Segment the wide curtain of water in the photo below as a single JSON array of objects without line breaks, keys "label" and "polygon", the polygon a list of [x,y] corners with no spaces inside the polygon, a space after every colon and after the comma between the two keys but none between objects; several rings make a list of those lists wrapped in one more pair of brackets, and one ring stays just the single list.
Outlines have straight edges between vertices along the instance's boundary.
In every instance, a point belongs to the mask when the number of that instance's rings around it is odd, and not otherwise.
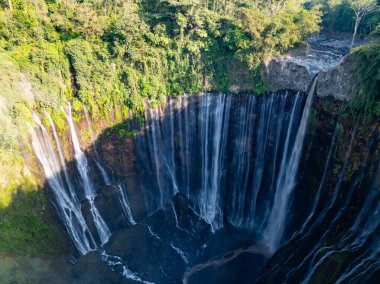
[{"label": "wide curtain of water", "polygon": [[[131,124],[139,134],[132,140],[135,146],[135,171],[144,177],[137,180],[142,192],[146,217],[152,216],[172,203],[174,196],[179,195],[186,197],[194,214],[209,225],[211,233],[215,234],[227,227],[253,232],[266,248],[266,256],[271,255],[288,240],[284,232],[289,229],[288,221],[295,187],[297,183],[304,142],[313,101],[315,80],[308,94],[286,91],[259,96],[248,94],[224,94],[208,93],[200,95],[185,95],[175,98],[168,98],[167,103],[154,107],[146,106],[145,113],[146,120],[144,124]],[[52,201],[59,217],[79,255],[84,255],[90,251],[103,248],[114,233],[112,225],[107,223],[108,218],[94,201],[98,194],[97,186],[101,179],[101,184],[115,191],[117,198],[113,206],[124,220],[125,227],[138,226],[142,220],[136,219],[128,196],[130,191],[101,159],[94,143],[94,154],[90,157],[81,146],[69,104],[63,111],[67,119],[69,138],[75,167],[71,167],[69,172],[61,144],[65,138],[58,135],[51,117],[45,113],[49,126],[44,125],[38,116],[34,115],[37,128],[30,127],[33,147],[46,175],[48,187],[52,189]],[[323,209],[319,203],[337,139],[337,129],[335,129],[320,186],[316,193],[316,198],[298,231],[306,236],[312,233],[312,224],[327,215],[334,204],[334,199]],[[120,257],[108,255],[104,250],[101,258],[113,266],[118,262],[123,268],[122,273],[126,278],[142,281],[138,276],[129,270]],[[356,222],[369,232],[369,227],[378,227],[379,222],[365,223],[364,218],[367,209],[357,216]],[[170,247],[180,255],[190,270],[192,259],[171,241]],[[368,194],[367,203],[374,208],[378,208],[378,193]],[[88,130],[93,135],[88,112],[84,109]],[[306,283],[313,273],[311,268],[310,273],[303,276]],[[162,240],[148,226],[150,232],[155,239]],[[354,238],[354,228],[344,239]],[[177,213],[173,206],[176,224],[179,230]],[[350,275],[351,269],[342,277],[342,281]],[[339,178],[335,198],[340,190]],[[355,269],[361,268],[363,264],[358,262]],[[319,219],[315,216],[319,211],[321,215]],[[353,244],[362,241],[356,238]],[[369,235],[363,235],[363,242]]]}]

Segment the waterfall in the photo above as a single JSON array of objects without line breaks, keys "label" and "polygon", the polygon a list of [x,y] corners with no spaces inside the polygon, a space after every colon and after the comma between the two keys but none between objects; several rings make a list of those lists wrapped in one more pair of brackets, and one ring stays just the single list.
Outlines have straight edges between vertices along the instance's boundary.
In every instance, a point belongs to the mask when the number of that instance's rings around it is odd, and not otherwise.
[{"label": "waterfall", "polygon": [[174,192],[178,192],[178,184],[177,186],[176,181],[175,162],[175,158],[174,135],[174,121],[173,116],[174,118],[173,102],[172,98],[170,98],[169,103],[169,111],[170,125],[170,129],[168,134],[171,138],[170,142],[171,144],[171,151],[168,151],[168,154],[171,156],[167,158],[170,160],[168,167],[170,170],[171,176],[173,183]]},{"label": "waterfall", "polygon": [[123,188],[121,182],[111,182],[111,179],[105,169],[101,164],[98,152],[97,151],[96,146],[94,142],[94,134],[88,112],[85,106],[83,106],[83,110],[85,115],[87,125],[91,135],[93,141],[92,145],[96,156],[94,160],[95,164],[99,170],[104,181],[105,185],[112,185],[115,189],[117,193],[119,201],[121,205],[125,219],[132,225],[136,224],[133,216],[130,207],[129,201]]},{"label": "waterfall", "polygon": [[91,181],[90,177],[88,173],[89,169],[87,159],[85,155],[81,150],[79,141],[74,124],[72,116],[71,107],[70,103],[68,103],[68,111],[65,111],[62,107],[62,110],[65,114],[69,127],[71,135],[71,139],[73,146],[75,157],[76,164],[83,184],[82,184],[84,191],[85,197],[90,197],[94,195],[94,188]]},{"label": "waterfall", "polygon": [[246,220],[244,212],[245,204],[245,195],[246,197],[249,181],[249,175],[251,168],[251,163],[250,158],[251,146],[248,139],[245,137],[252,137],[253,133],[254,124],[251,116],[254,111],[256,103],[256,98],[253,96],[248,96],[244,102],[246,106],[237,115],[238,127],[239,129],[235,136],[232,147],[233,151],[232,164],[235,168],[235,172],[231,176],[232,181],[231,184],[232,187],[231,192],[231,209],[228,218],[231,223],[238,227],[241,227],[245,224]]},{"label": "waterfall", "polygon": [[[34,113],[33,117],[36,127],[29,126],[33,149],[45,173],[51,200],[60,220],[80,256],[92,250],[102,250],[102,259],[126,278],[144,282],[138,275],[150,280],[177,279],[182,268],[190,270],[203,258],[209,257],[218,242],[231,232],[231,246],[241,244],[247,233],[246,241],[256,241],[260,248],[256,252],[266,258],[271,257],[282,244],[287,243],[282,253],[276,254],[275,261],[282,260],[286,269],[284,281],[310,283],[333,261],[343,255],[353,258],[349,265],[343,262],[335,279],[338,283],[354,282],[365,279],[380,269],[378,239],[375,235],[380,232],[379,179],[371,184],[364,177],[373,175],[372,156],[378,157],[376,129],[360,165],[354,152],[360,136],[358,119],[352,131],[343,157],[340,141],[341,128],[340,117],[336,120],[329,139],[320,134],[320,127],[307,138],[307,149],[314,149],[322,141],[321,152],[326,153],[326,161],[318,160],[320,180],[302,181],[302,185],[315,184],[315,196],[310,193],[296,191],[299,173],[309,173],[300,167],[312,162],[309,156],[302,155],[316,84],[315,78],[308,93],[285,91],[258,96],[247,94],[221,94],[209,93],[169,98],[166,103],[145,109],[146,121],[144,126],[137,125],[137,120],[125,121],[121,127],[130,122],[129,128],[139,131],[136,137],[125,137],[122,146],[128,145],[126,156],[135,155],[126,166],[127,175],[122,174],[123,166],[111,173],[113,159],[104,162],[95,147],[93,130],[88,112],[83,108],[84,118],[92,138],[92,155],[87,155],[80,143],[70,104],[63,110],[68,124],[67,137],[58,132],[50,115],[45,113],[44,122]],[[176,266],[171,269],[160,268],[154,273],[131,264],[132,272],[126,264],[131,256],[130,252],[117,256],[108,255],[106,250],[122,247],[122,238],[126,238],[127,250],[134,250],[133,241],[142,244],[151,241],[170,257],[175,253]],[[289,211],[299,207],[299,199],[304,197],[309,202],[301,207],[301,211]],[[147,228],[141,239],[133,238],[134,234],[140,234],[143,225]],[[264,272],[261,279],[277,277]],[[351,159],[357,167],[352,175]],[[341,164],[330,172],[338,160]],[[112,234],[117,234],[105,247]],[[337,226],[344,226],[344,230],[337,230]],[[240,234],[236,241],[234,233]],[[125,161],[124,155],[118,161]],[[380,177],[380,163],[377,172]]]},{"label": "waterfall", "polygon": [[108,227],[99,212],[94,203],[95,191],[91,179],[89,172],[89,168],[87,159],[80,147],[80,145],[72,117],[71,106],[68,102],[68,111],[63,110],[66,116],[70,131],[71,135],[71,140],[74,148],[75,160],[78,171],[81,178],[82,184],[84,190],[85,196],[88,200],[90,205],[90,211],[92,215],[96,229],[98,233],[101,243],[102,244],[106,243],[110,237],[111,233]]},{"label": "waterfall", "polygon": [[[260,97],[247,94],[213,94],[207,93],[200,96],[184,96],[176,99],[170,98],[159,116],[158,108],[152,108],[147,111],[148,120],[144,135],[137,139],[138,159],[144,161],[142,171],[147,172],[152,170],[156,180],[157,188],[152,188],[151,184],[143,189],[147,203],[157,205],[147,209],[150,214],[170,203],[173,195],[179,192],[189,197],[197,214],[211,226],[213,232],[223,227],[226,220],[236,227],[264,232],[265,237],[275,245],[275,231],[281,236],[284,229],[286,211],[294,185],[313,96],[314,83],[307,98],[302,93],[289,94],[288,92],[276,93]],[[150,153],[149,160],[144,156],[146,152]]]},{"label": "waterfall", "polygon": [[[291,153],[289,160],[282,164],[279,177],[281,180],[277,183],[277,187],[273,206],[268,220],[268,224],[264,232],[264,238],[268,241],[270,249],[273,251],[277,248],[282,237],[285,226],[287,211],[292,192],[295,186],[298,169],[303,147],[304,139],[306,132],[308,121],[313,99],[315,88],[317,81],[317,76],[313,81],[311,86],[303,112],[300,125],[297,134]],[[288,147],[289,143],[285,146]]]},{"label": "waterfall", "polygon": [[160,119],[157,108],[149,109],[149,116],[151,119],[151,150],[154,161],[155,175],[156,175],[159,192],[160,199],[158,202],[158,207],[161,208],[165,205],[166,198],[169,194],[167,189],[165,188],[164,183],[165,175],[164,177],[165,172],[163,172],[165,162],[165,158],[163,154],[161,143],[162,141],[161,137],[161,133],[159,129],[159,119]]},{"label": "waterfall", "polygon": [[223,215],[220,206],[220,196],[221,178],[223,171],[222,167],[224,163],[222,162],[224,158],[226,143],[227,129],[229,114],[231,100],[225,95],[219,95],[216,99],[216,103],[211,105],[211,96],[204,96],[202,100],[201,113],[201,118],[204,122],[206,127],[202,128],[201,139],[201,144],[203,144],[202,160],[203,170],[202,187],[198,201],[200,214],[205,220],[207,222],[212,225],[212,229],[215,230],[222,226]]},{"label": "waterfall", "polygon": [[[152,169],[156,180],[157,190],[153,196],[154,188],[143,188],[147,203],[156,205],[147,209],[150,214],[169,203],[174,195],[179,192],[188,196],[193,203],[194,209],[201,218],[211,225],[211,230],[215,231],[223,227],[226,220],[236,227],[258,230],[265,227],[263,235],[272,246],[276,246],[284,229],[284,225],[287,208],[295,180],[312,99],[312,89],[308,96],[301,116],[304,95],[298,94],[279,93],[257,98],[251,95],[207,94],[197,97],[187,95],[177,99],[170,98],[163,110],[161,106],[147,109],[148,122],[145,135],[136,140],[137,148],[142,147],[137,153],[145,153],[147,149],[150,157],[143,165],[148,173]],[[111,235],[111,231],[96,205],[96,190],[91,177],[90,167],[86,155],[81,148],[74,123],[70,103],[65,113],[69,129],[81,191],[77,190],[67,172],[61,147],[57,146],[56,152],[51,150],[48,157],[44,157],[49,163],[58,164],[55,188],[59,188],[71,201],[79,217],[85,241],[76,241],[78,233],[69,233],[81,254],[96,246],[81,212],[81,200],[88,200],[90,214],[101,244],[106,243]],[[97,154],[93,163],[99,171],[105,185],[110,185],[115,189],[124,218],[131,225],[136,224],[132,213],[127,195],[121,183],[110,178]],[[51,118],[47,115],[51,125],[55,143],[59,146],[59,139]],[[88,112],[84,109],[88,130],[93,134]],[[63,213],[62,219],[67,219]]]},{"label": "waterfall", "polygon": [[[51,124],[60,158],[60,163],[56,158],[54,149],[52,145],[47,131],[41,122],[37,115],[33,114],[34,120],[39,129],[35,129],[29,126],[32,138],[32,145],[37,157],[43,166],[47,181],[54,194],[54,203],[60,218],[76,248],[80,254],[84,254],[93,249],[95,245],[91,233],[88,228],[81,210],[81,206],[75,193],[72,189],[71,182],[67,174],[66,167],[63,157],[61,147],[53,124]],[[62,175],[62,170],[64,172],[66,183],[63,182]]]},{"label": "waterfall", "polygon": [[[190,147],[190,140],[192,139],[192,135],[193,133],[191,128],[189,127],[185,127],[185,155],[186,171],[187,175],[186,176],[186,194],[189,198],[190,187],[189,189],[190,177],[190,171],[189,167],[190,163],[189,151]],[[191,112],[191,101],[190,103],[191,98],[192,97],[186,94],[184,96],[186,104],[185,107],[185,122],[191,122],[191,116],[190,118]]]},{"label": "waterfall", "polygon": [[127,221],[132,225],[136,224],[136,222],[133,217],[128,198],[127,198],[121,183],[118,183],[114,186],[116,190],[118,195],[119,201],[122,207],[123,213]]},{"label": "waterfall", "polygon": [[[136,138],[137,158],[141,164],[141,172],[153,173],[154,182],[141,187],[147,206],[148,215],[170,203],[173,196],[178,193],[188,196],[196,213],[210,225],[213,232],[223,227],[226,221],[235,227],[258,231],[275,248],[281,239],[286,219],[286,212],[294,186],[313,95],[314,83],[306,100],[304,94],[283,92],[260,97],[247,94],[215,94],[207,93],[200,96],[185,95],[176,99],[170,98],[166,105],[146,109],[146,116],[148,120],[144,129],[145,135]],[[74,182],[67,171],[61,147],[57,146],[56,153],[51,149],[48,156],[38,158],[60,166],[53,172],[59,173],[54,179],[54,186],[64,193],[70,199],[82,226],[81,233],[69,233],[75,245],[82,254],[97,246],[81,212],[82,208],[81,202],[87,199],[90,215],[100,244],[106,243],[112,233],[96,203],[96,192],[88,159],[81,148],[73,119],[70,103],[64,111],[69,129],[80,187],[76,187]],[[123,183],[109,176],[94,147],[95,156],[93,163],[105,184],[115,189],[120,207],[125,220],[131,225],[136,224]],[[60,144],[52,119],[47,115],[51,125],[55,143]],[[88,112],[83,108],[89,132],[94,136]],[[44,167],[47,176],[55,176],[48,173],[50,169]],[[62,214],[62,220],[71,219]]]},{"label": "waterfall", "polygon": [[[83,199],[87,200],[89,205],[89,211],[101,244],[106,243],[111,235],[111,232],[96,206],[95,201],[96,194],[95,187],[92,182],[90,168],[85,154],[81,149],[72,116],[70,103],[67,111],[64,111],[67,119],[71,135],[71,140],[74,150],[76,168],[81,181],[79,189],[72,175],[68,173],[67,167],[63,153],[62,147],[53,121],[49,114],[44,113],[51,126],[52,134],[56,147],[53,146],[48,132],[37,115],[33,113],[33,118],[38,128],[29,127],[32,139],[32,145],[38,159],[42,165],[46,176],[47,182],[53,193],[53,201],[59,217],[66,229],[71,239],[79,254],[84,254],[97,248],[97,242],[87,224],[85,216],[84,218],[82,205]],[[106,185],[112,185],[115,189],[123,212],[124,218],[132,225],[136,223],[134,219],[126,193],[121,184],[117,182],[112,181],[105,169],[97,159],[94,162],[100,173]],[[92,127],[86,110],[86,119],[89,129],[92,134]]]}]

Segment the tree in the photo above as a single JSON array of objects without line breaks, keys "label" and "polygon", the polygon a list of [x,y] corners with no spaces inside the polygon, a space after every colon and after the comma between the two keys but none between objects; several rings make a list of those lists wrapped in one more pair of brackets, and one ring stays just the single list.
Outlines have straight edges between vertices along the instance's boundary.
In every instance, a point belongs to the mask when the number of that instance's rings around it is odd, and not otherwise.
[{"label": "tree", "polygon": [[0,9],[4,7],[8,6],[9,10],[13,11],[11,10],[13,10],[12,0],[0,0]]},{"label": "tree", "polygon": [[364,17],[378,9],[377,2],[376,0],[349,0],[349,4],[355,15],[354,17],[355,21],[354,29],[352,38],[351,47],[352,48],[354,44],[358,28],[363,18]]}]

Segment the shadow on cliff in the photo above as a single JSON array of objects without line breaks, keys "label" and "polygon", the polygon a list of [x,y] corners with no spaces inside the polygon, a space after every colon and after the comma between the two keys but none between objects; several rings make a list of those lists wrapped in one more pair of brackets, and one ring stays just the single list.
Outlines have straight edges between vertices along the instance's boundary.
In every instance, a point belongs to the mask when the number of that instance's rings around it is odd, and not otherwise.
[{"label": "shadow on cliff", "polygon": [[57,226],[56,218],[53,212],[47,203],[41,190],[31,185],[29,189],[22,185],[16,189],[11,202],[7,207],[0,208],[0,254],[4,253],[12,255],[23,254],[34,256],[47,256],[66,253],[70,246],[63,232]]},{"label": "shadow on cliff", "polygon": [[[117,237],[112,237],[112,245],[107,248],[120,253],[120,249],[124,249],[126,239],[133,239],[143,247],[149,242],[158,247],[149,226],[159,231],[164,237],[167,227],[159,228],[154,227],[155,223],[160,224],[173,223],[175,219],[189,223],[189,230],[204,233],[207,239],[209,227],[191,212],[191,201],[184,197],[176,197],[175,201],[187,205],[173,210],[170,204],[156,214],[151,208],[156,208],[161,193],[157,174],[165,170],[161,168],[156,171],[152,162],[154,158],[151,152],[155,148],[151,130],[158,125],[171,125],[170,117],[163,114],[170,112],[175,116],[184,109],[182,105],[176,110],[166,108],[159,110],[160,119],[154,118],[141,125],[139,116],[129,119],[111,128],[106,129],[86,151],[91,179],[97,193],[94,202],[112,232],[123,232]],[[363,157],[372,157],[376,162],[379,153],[376,145],[367,148],[368,136],[363,129],[355,130],[355,117],[340,119],[341,103],[336,101],[316,98],[304,146],[304,153],[301,159],[299,174],[300,178],[294,190],[293,200],[290,207],[288,220],[287,239],[292,239],[293,234],[300,231],[315,202],[318,191],[322,192],[318,205],[315,209],[316,216],[323,213],[325,208],[321,204],[336,196],[337,202],[329,212],[339,213],[339,206],[350,204],[354,208],[341,215],[339,223],[341,227],[332,235],[331,240],[351,226],[350,217],[358,214],[359,209],[353,200],[358,200],[358,204],[363,204],[363,198],[359,195],[348,195],[356,181],[368,176],[361,173]],[[69,161],[66,166],[71,180],[75,186],[82,201],[81,208],[92,235],[97,236],[95,225],[91,219],[90,205],[80,192],[82,182],[75,161]],[[135,221],[139,223],[143,221],[144,227],[135,226],[135,231],[122,231],[132,226],[122,213],[125,209],[120,202],[120,188],[126,196]],[[104,266],[97,251],[79,260],[78,271],[90,269],[90,264]],[[164,143],[173,143],[175,150],[181,142],[181,129],[195,127],[195,125],[182,125],[177,122],[174,126],[176,134],[172,137],[163,136],[163,140],[172,140]],[[283,261],[281,253],[283,248],[267,266],[265,270],[270,271],[279,261]],[[308,250],[307,245],[313,241],[308,238],[304,243],[307,247],[301,247],[301,254],[295,256],[294,264],[300,260]],[[200,178],[199,168],[195,167],[188,170],[195,181],[195,187]],[[154,259],[144,258],[144,254],[134,262],[149,262],[154,270]],[[47,199],[54,202],[54,197],[48,183],[46,187]],[[369,174],[373,174],[374,166],[369,161],[366,167]],[[184,159],[179,152],[173,159],[180,161]],[[163,182],[165,190],[171,190],[172,185]],[[120,275],[114,274],[110,279],[120,281]],[[318,228],[323,231],[329,229],[325,223]],[[320,187],[321,177],[324,177],[323,192]],[[275,275],[280,279],[283,275],[280,269]],[[102,169],[106,171],[107,178],[112,182],[107,183]],[[176,263],[184,260],[173,258],[171,262]],[[326,159],[331,154],[332,158],[328,163]],[[156,273],[155,271],[147,271],[148,275]],[[334,134],[337,130],[337,137],[334,143]],[[141,236],[150,235],[143,241]],[[243,240],[236,243],[246,245]],[[138,253],[135,248],[127,248]],[[341,183],[338,189],[336,187],[339,182]],[[139,114],[140,118],[146,114]],[[154,163],[164,162],[156,160]],[[181,176],[180,171],[175,174]],[[63,176],[62,171],[58,176]],[[94,271],[94,276],[99,273]],[[119,189],[114,185],[120,185]],[[367,185],[363,182],[362,187]]]}]

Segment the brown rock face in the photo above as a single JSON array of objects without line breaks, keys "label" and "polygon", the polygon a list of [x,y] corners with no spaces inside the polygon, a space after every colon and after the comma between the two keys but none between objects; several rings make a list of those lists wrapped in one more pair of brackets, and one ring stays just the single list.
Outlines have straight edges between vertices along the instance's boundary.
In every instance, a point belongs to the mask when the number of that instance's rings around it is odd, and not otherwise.
[{"label": "brown rock face", "polygon": [[113,170],[117,175],[126,177],[136,175],[134,164],[136,157],[135,142],[133,137],[126,137],[122,138],[118,137],[116,133],[107,139],[104,136],[101,140],[99,144],[100,147],[99,152],[102,160],[108,165],[112,165]]}]

